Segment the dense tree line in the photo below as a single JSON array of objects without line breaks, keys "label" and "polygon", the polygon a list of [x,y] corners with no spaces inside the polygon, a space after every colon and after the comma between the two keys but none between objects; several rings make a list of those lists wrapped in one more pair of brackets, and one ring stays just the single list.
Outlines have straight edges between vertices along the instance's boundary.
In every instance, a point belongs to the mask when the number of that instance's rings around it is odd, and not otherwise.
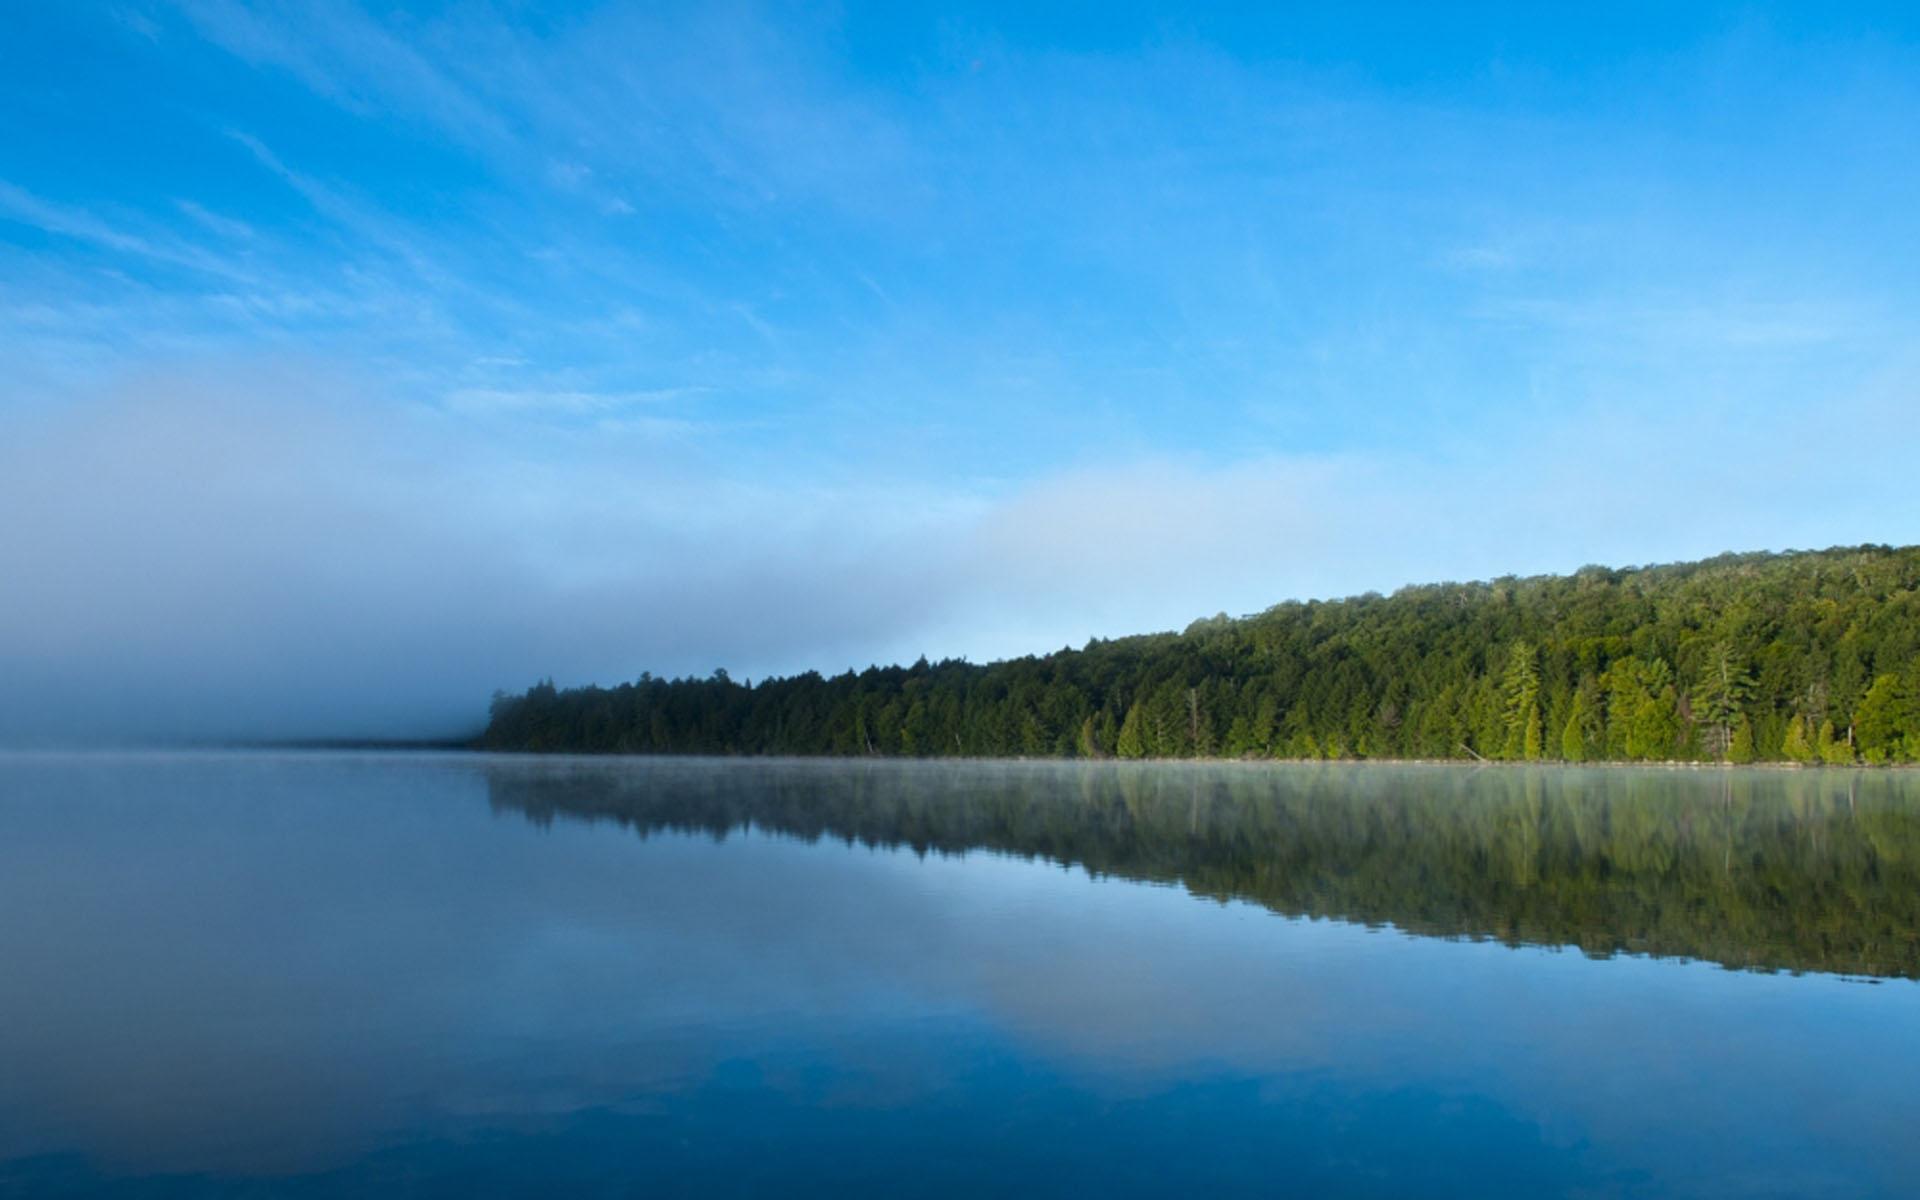
[{"label": "dense tree line", "polygon": [[982,665],[955,660],[737,683],[725,674],[562,690],[545,681],[519,696],[497,696],[480,746],[502,750],[757,755],[1362,759],[1369,758],[1886,764],[1920,760],[1920,548],[1863,547],[1812,552],[1730,555],[1694,563],[1416,587],[1340,600],[1284,603],[1253,617],[1200,619],[1183,632],[1091,641],[1085,648]]},{"label": "dense tree line", "polygon": [[1181,884],[1198,896],[1256,902],[1282,914],[1381,924],[1424,935],[1574,947],[1599,958],[1623,952],[1710,960],[1734,968],[1920,979],[1920,775],[1854,772],[1452,771],[1420,766],[1359,769],[1334,763],[1274,771],[1224,764],[1172,767],[1125,763],[713,762],[657,758],[643,762],[517,761],[487,768],[492,805],[544,823],[559,818],[618,821],[640,832],[724,836],[747,829],[936,853],[990,850],[1084,867],[1093,874]]}]

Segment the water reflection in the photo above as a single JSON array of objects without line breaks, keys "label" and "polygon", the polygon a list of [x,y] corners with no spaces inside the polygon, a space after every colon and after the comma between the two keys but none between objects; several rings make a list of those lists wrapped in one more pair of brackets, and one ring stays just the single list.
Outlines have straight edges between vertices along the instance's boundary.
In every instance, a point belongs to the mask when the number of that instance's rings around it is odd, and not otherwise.
[{"label": "water reflection", "polygon": [[1083,867],[1096,874],[1181,884],[1198,895],[1256,902],[1279,913],[1394,926],[1418,934],[1578,948],[1598,958],[1625,952],[1706,959],[1729,967],[1920,979],[1920,776],[1910,773],[1787,771],[1529,770],[1366,766],[1285,767],[1039,763],[953,764],[750,762],[575,760],[495,763],[486,774],[492,804],[544,823],[559,817],[620,822],[645,835],[665,831],[722,836],[751,827],[797,837],[949,853],[983,849]]},{"label": "water reflection", "polygon": [[[1920,1004],[1904,979],[1869,987],[1839,975],[1912,975],[1914,777],[1818,775],[1059,765],[489,759],[467,756],[204,756],[0,760],[0,1195],[1059,1194],[1561,1195],[1910,1195],[1920,1181]],[[1733,971],[1657,957],[1546,952],[1528,942],[1692,956],[1810,973]]]}]

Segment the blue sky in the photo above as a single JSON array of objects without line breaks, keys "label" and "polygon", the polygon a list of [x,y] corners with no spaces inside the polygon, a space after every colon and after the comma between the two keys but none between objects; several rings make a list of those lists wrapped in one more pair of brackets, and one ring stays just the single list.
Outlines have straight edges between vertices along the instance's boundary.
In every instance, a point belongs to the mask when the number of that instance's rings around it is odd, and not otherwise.
[{"label": "blue sky", "polygon": [[712,669],[755,674],[950,653],[985,658],[1408,582],[1662,560],[1736,549],[1920,540],[1920,501],[1911,485],[1920,279],[1920,44],[1900,7],[1536,6],[943,6],[167,4],[6,4],[0,60],[0,525],[0,554],[20,569],[0,599],[0,666],[33,701],[0,699],[0,729],[211,730],[245,710],[249,729],[441,728],[473,718],[493,687]]}]

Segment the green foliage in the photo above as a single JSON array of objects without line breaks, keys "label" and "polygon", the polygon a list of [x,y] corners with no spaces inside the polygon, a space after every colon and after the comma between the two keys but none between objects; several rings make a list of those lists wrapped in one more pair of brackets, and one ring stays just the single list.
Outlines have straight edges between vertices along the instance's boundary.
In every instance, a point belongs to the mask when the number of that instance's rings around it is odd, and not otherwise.
[{"label": "green foliage", "polygon": [[1920,759],[1920,549],[1861,548],[1775,555],[1730,555],[1698,563],[1464,584],[1439,584],[1330,602],[1285,603],[1252,617],[1198,621],[1185,631],[1091,642],[1083,648],[983,665],[954,660],[739,683],[725,674],[560,691],[546,680],[520,696],[497,696],[480,746],[500,750],[769,755],[1076,757],[1483,758],[1658,761],[1699,757],[1845,763]]},{"label": "green foliage", "polygon": [[1638,761],[1665,761],[1675,758],[1681,728],[1672,673],[1664,659],[1629,656],[1616,663],[1608,670],[1609,748],[1615,750],[1614,757]]},{"label": "green foliage", "polygon": [[1815,746],[1816,757],[1823,763],[1829,765],[1853,765],[1855,758],[1850,742],[1837,738],[1833,724],[1830,720],[1821,722]]},{"label": "green foliage", "polygon": [[1579,762],[1598,757],[1604,752],[1604,724],[1598,683],[1588,676],[1574,691],[1561,741],[1561,755],[1568,762]]},{"label": "green foliage", "polygon": [[1529,727],[1538,723],[1537,701],[1540,689],[1540,680],[1537,665],[1537,652],[1531,644],[1523,640],[1515,642],[1510,651],[1503,682],[1505,742],[1502,756],[1509,759],[1539,758],[1539,739],[1535,731],[1532,752],[1528,754],[1526,744]]},{"label": "green foliage", "polygon": [[1564,760],[1577,763],[1587,760],[1588,751],[1582,727],[1586,716],[1584,700],[1580,693],[1576,693],[1574,705],[1562,734],[1561,755]]},{"label": "green foliage", "polygon": [[1127,759],[1137,759],[1145,757],[1147,753],[1141,705],[1136,703],[1128,708],[1119,732],[1116,751],[1119,757]]},{"label": "green foliage", "polygon": [[1788,761],[1805,764],[1814,762],[1816,757],[1814,746],[1808,741],[1806,729],[1807,719],[1796,714],[1790,721],[1781,749],[1782,757]]},{"label": "green foliage", "polygon": [[1743,720],[1743,709],[1753,693],[1753,678],[1737,664],[1730,644],[1723,639],[1715,644],[1704,674],[1693,690],[1692,709],[1696,719],[1703,723],[1703,743],[1712,757],[1725,758],[1729,756],[1737,725]]},{"label": "green foliage", "polygon": [[1084,758],[1099,758],[1105,756],[1097,735],[1094,716],[1089,715],[1082,722],[1076,745],[1077,755]]},{"label": "green foliage", "polygon": [[1742,714],[1733,732],[1727,756],[1728,761],[1737,764],[1747,764],[1757,761],[1757,750],[1752,725],[1748,718]]},{"label": "green foliage", "polygon": [[1900,677],[1886,672],[1876,677],[1858,707],[1855,720],[1856,738],[1860,755],[1869,763],[1880,764],[1905,760],[1916,729],[1914,702],[1908,687]]}]

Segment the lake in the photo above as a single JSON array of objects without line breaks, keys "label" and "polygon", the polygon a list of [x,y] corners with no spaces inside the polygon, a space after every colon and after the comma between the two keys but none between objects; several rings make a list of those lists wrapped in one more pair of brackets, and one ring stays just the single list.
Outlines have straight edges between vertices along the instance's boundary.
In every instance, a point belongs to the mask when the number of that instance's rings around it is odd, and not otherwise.
[{"label": "lake", "polygon": [[1920,1181],[1920,776],[1913,773],[1254,765],[530,759],[458,754],[204,754],[0,757],[0,1196],[628,1195],[1915,1196]]}]

